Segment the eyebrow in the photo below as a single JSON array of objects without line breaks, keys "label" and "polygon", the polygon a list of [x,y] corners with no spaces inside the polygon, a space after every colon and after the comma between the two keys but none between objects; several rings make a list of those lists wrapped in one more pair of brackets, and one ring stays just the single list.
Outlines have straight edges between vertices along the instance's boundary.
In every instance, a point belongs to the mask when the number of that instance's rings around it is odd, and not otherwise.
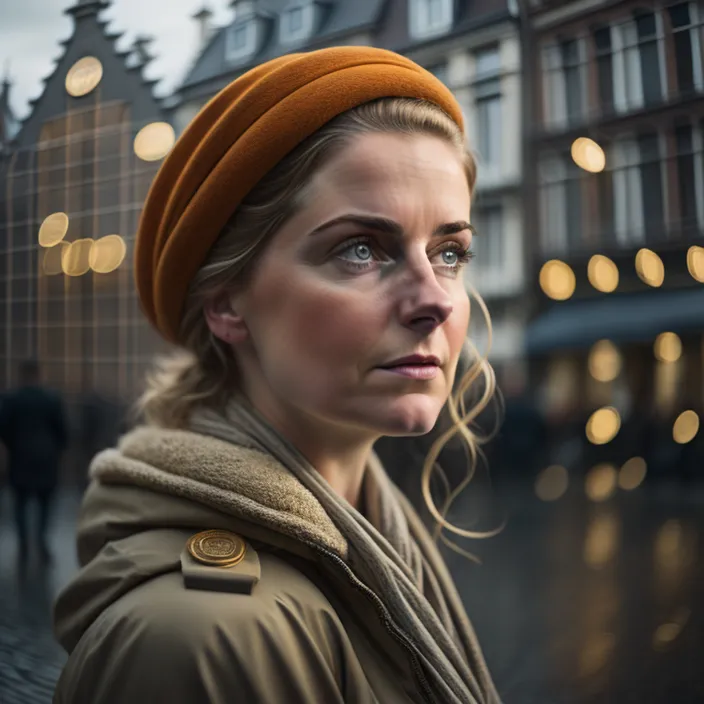
[{"label": "eyebrow", "polygon": [[[386,234],[393,235],[398,237],[402,236],[404,231],[402,226],[394,220],[375,216],[351,215],[343,215],[320,225],[312,231],[310,235],[316,235],[341,224],[351,224]],[[434,231],[432,236],[447,236],[468,230],[475,235],[475,228],[467,221],[458,221],[439,225]]]}]

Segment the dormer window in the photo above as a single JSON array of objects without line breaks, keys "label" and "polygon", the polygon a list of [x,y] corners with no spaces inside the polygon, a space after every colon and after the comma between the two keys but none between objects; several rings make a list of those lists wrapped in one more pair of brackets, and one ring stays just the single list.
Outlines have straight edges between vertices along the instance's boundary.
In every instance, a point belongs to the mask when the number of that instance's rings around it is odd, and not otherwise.
[{"label": "dormer window", "polygon": [[409,18],[411,35],[416,38],[425,38],[447,33],[452,29],[453,21],[454,0],[409,0],[410,6]]},{"label": "dormer window", "polygon": [[228,28],[226,38],[226,47],[225,52],[227,61],[234,61],[245,58],[255,52],[257,45],[257,23],[255,19],[248,19],[237,22]]},{"label": "dormer window", "polygon": [[280,15],[280,32],[279,41],[284,45],[302,42],[312,36],[315,28],[319,21],[321,8],[320,3],[313,0],[291,3]]}]

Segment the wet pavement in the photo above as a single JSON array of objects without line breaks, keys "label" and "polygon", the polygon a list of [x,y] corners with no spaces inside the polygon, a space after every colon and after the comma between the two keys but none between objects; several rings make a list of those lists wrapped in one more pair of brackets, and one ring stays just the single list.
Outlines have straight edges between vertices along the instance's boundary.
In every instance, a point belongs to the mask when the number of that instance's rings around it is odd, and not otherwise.
[{"label": "wet pavement", "polygon": [[[704,517],[704,489],[645,486],[600,503],[589,502],[577,490],[550,504],[539,501],[528,489],[505,492],[501,504],[509,520],[500,536],[470,543],[473,552],[484,561],[479,567],[456,555],[449,559],[505,704],[691,704],[704,701]],[[52,538],[55,565],[44,570],[34,560],[22,582],[16,575],[14,538],[10,531],[8,497],[0,495],[0,704],[47,704],[65,658],[50,632],[50,606],[54,596],[76,568],[73,544],[73,522],[79,498],[67,493],[60,497]]]}]

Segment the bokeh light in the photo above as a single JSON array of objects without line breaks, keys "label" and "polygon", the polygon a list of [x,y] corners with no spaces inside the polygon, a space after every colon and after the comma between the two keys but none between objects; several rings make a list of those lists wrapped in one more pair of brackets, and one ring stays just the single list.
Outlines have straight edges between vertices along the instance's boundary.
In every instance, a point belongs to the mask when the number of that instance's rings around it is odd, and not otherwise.
[{"label": "bokeh light", "polygon": [[134,152],[141,159],[148,162],[157,161],[165,157],[172,148],[175,142],[175,133],[173,127],[169,124],[165,122],[154,122],[147,125],[140,130],[136,136],[134,142]]},{"label": "bokeh light", "polygon": [[94,243],[91,249],[89,259],[89,265],[92,270],[97,273],[107,274],[117,269],[122,263],[126,255],[126,244],[122,237],[118,235],[108,235],[101,238]]},{"label": "bokeh light", "polygon": [[585,563],[595,569],[600,569],[607,565],[616,554],[619,534],[619,523],[613,512],[602,508],[593,515],[587,526],[583,551],[583,555]]},{"label": "bokeh light", "polygon": [[594,344],[591,349],[588,360],[588,366],[591,376],[598,381],[605,382],[613,381],[620,373],[622,365],[622,359],[619,351],[611,341],[607,340],[601,340]]},{"label": "bokeh light", "polygon": [[573,294],[575,289],[576,283],[574,272],[568,264],[559,260],[550,260],[543,265],[540,272],[539,279],[540,285],[544,293],[549,297],[555,300],[568,300]]},{"label": "bokeh light", "polygon": [[605,444],[611,441],[617,434],[620,428],[621,422],[620,416],[617,410],[612,407],[604,407],[594,412],[587,422],[586,429],[586,433],[587,437],[592,444],[599,445]]},{"label": "bokeh light", "polygon": [[660,287],[664,281],[664,265],[660,257],[654,251],[644,248],[637,253],[635,263],[637,273],[640,279],[647,284],[653,287]]},{"label": "bokeh light", "polygon": [[685,607],[677,610],[673,617],[672,621],[662,624],[657,628],[653,636],[653,647],[657,650],[663,650],[670,646],[681,634],[689,619],[691,614],[691,610]]},{"label": "bokeh light", "polygon": [[591,257],[588,264],[588,278],[590,282],[595,289],[605,293],[611,293],[618,287],[619,279],[619,271],[617,265],[609,258],[603,255],[597,254]]},{"label": "bokeh light", "polygon": [[44,250],[42,262],[42,269],[45,275],[52,276],[61,274],[63,270],[62,266],[63,252],[71,245],[63,240],[55,246]]},{"label": "bokeh light", "polygon": [[55,212],[46,217],[40,227],[38,238],[39,244],[43,247],[49,248],[53,247],[63,240],[68,230],[69,224],[69,219],[67,214],[63,212]]},{"label": "bokeh light", "polygon": [[694,245],[690,247],[687,253],[687,264],[689,273],[696,281],[704,283],[704,247]]},{"label": "bokeh light", "polygon": [[672,332],[665,332],[657,336],[654,345],[654,354],[657,359],[662,362],[669,363],[675,362],[680,359],[682,352],[682,344],[678,335]]},{"label": "bokeh light", "polygon": [[95,89],[102,79],[103,73],[103,67],[100,61],[96,57],[90,56],[86,56],[77,61],[69,70],[66,76],[65,83],[66,90],[72,97],[80,97],[86,95]]},{"label": "bokeh light", "polygon": [[575,163],[581,168],[592,173],[598,173],[604,170],[606,163],[606,159],[604,151],[600,145],[593,140],[585,137],[580,137],[575,140],[571,147],[571,155]]},{"label": "bokeh light", "polygon": [[567,470],[563,467],[558,465],[552,465],[541,471],[536,479],[535,486],[535,493],[539,499],[546,502],[555,501],[562,497],[567,490],[569,482],[569,478]]},{"label": "bokeh light", "polygon": [[700,421],[698,414],[692,410],[686,410],[679,415],[674,424],[673,429],[673,438],[676,443],[681,444],[685,444],[692,441],[699,431]]},{"label": "bokeh light", "polygon": [[618,475],[616,468],[612,464],[604,463],[596,466],[589,470],[585,478],[585,492],[588,498],[593,501],[598,502],[606,501],[615,493],[617,485]]},{"label": "bokeh light", "polygon": [[94,243],[92,239],[77,239],[62,251],[62,268],[65,274],[72,277],[81,276],[90,270],[90,255],[92,247]]},{"label": "bokeh light", "polygon": [[641,485],[645,478],[647,473],[647,465],[645,460],[641,457],[633,457],[624,463],[619,473],[618,482],[620,488],[629,491],[633,490]]}]

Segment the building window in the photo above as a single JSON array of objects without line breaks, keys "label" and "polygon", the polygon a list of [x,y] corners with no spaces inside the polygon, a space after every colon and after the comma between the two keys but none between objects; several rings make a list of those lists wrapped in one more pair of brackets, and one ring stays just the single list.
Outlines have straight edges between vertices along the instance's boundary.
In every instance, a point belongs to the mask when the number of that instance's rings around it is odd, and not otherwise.
[{"label": "building window", "polygon": [[426,70],[431,73],[442,82],[446,84],[448,83],[449,77],[448,66],[447,62],[435,64],[427,67]]},{"label": "building window", "polygon": [[640,153],[641,169],[641,178],[643,213],[646,237],[658,238],[662,237],[664,228],[663,189],[662,176],[662,161],[660,151],[659,136],[656,132],[638,136],[638,144]]},{"label": "building window", "polygon": [[312,1],[289,8],[281,14],[280,29],[280,40],[282,44],[288,44],[304,40],[309,37],[312,33],[315,22],[316,8]]},{"label": "building window", "polygon": [[483,271],[496,271],[504,267],[504,246],[503,239],[504,235],[503,212],[501,205],[497,204],[488,206],[478,206],[474,219],[476,223],[477,236],[472,243],[477,253],[477,268]]},{"label": "building window", "polygon": [[244,58],[254,53],[256,49],[257,35],[257,29],[256,20],[247,20],[242,22],[236,23],[228,29],[226,37],[226,47],[225,52],[227,61],[233,61]]},{"label": "building window", "polygon": [[502,154],[501,144],[502,140],[502,103],[499,48],[495,47],[475,53],[476,77],[475,92],[477,115],[477,149],[484,165],[492,169],[500,169]]},{"label": "building window", "polygon": [[578,124],[584,118],[585,94],[586,81],[585,76],[584,43],[580,38],[545,47],[543,54],[544,95],[545,99],[545,124],[554,127],[564,127],[571,124]]},{"label": "building window", "polygon": [[695,162],[692,124],[676,127],[677,164],[678,184],[680,207],[680,226],[682,230],[687,230],[697,225],[696,181]]},{"label": "building window", "polygon": [[594,40],[596,52],[597,70],[599,97],[602,114],[610,114],[614,108],[614,97],[613,64],[611,31],[611,27],[603,27],[594,31]]},{"label": "building window", "polygon": [[646,237],[657,240],[664,236],[664,193],[662,175],[662,160],[660,150],[660,139],[657,133],[640,134],[636,139],[622,140],[614,144],[613,153],[614,223],[617,243],[623,246],[642,243]]},{"label": "building window", "polygon": [[454,0],[410,0],[410,31],[413,36],[420,38],[431,36],[448,32],[452,28],[453,20]]},{"label": "building window", "polygon": [[562,65],[565,87],[566,107],[567,119],[570,124],[575,124],[582,118],[582,94],[581,67],[579,47],[577,40],[570,40],[562,43],[560,48]]},{"label": "building window", "polygon": [[615,36],[618,40],[619,49],[615,52],[614,91],[619,111],[627,111],[662,101],[664,81],[664,58],[659,16],[652,12],[642,12],[631,21],[614,26]]},{"label": "building window", "polygon": [[540,192],[541,232],[541,245],[543,253],[548,256],[564,252],[567,245],[566,235],[567,225],[566,198],[566,167],[563,159],[554,154],[545,158],[541,161],[539,169]]},{"label": "building window", "polygon": [[673,34],[677,82],[679,93],[687,93],[702,88],[702,59],[700,45],[700,40],[694,16],[697,11],[697,7],[694,3],[685,2],[668,8]]}]

